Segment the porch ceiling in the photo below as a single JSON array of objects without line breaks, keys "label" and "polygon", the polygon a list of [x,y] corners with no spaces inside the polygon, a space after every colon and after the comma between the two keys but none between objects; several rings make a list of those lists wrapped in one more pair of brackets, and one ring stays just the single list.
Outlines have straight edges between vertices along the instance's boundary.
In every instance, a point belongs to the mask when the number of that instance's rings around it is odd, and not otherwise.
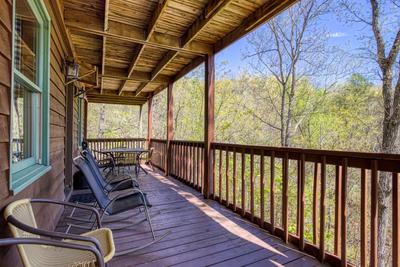
[{"label": "porch ceiling", "polygon": [[203,62],[205,55],[218,52],[291,5],[298,0],[158,0],[64,0],[64,18],[76,58],[81,62],[87,63],[99,67],[99,87],[89,91],[88,96],[89,101],[128,104],[142,104],[150,94],[154,94],[165,88],[169,81],[175,81]]}]

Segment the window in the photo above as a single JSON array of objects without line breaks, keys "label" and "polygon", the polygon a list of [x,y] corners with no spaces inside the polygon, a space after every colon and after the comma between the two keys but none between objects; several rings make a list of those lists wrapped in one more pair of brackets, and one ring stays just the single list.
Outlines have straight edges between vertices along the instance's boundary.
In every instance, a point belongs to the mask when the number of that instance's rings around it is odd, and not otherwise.
[{"label": "window", "polygon": [[11,190],[15,193],[20,191],[37,179],[50,169],[48,156],[49,138],[49,123],[48,119],[49,109],[49,65],[50,33],[49,29],[50,19],[42,1],[38,0],[14,0],[14,6],[13,75],[11,136],[10,158],[11,162],[11,180],[10,184]]}]

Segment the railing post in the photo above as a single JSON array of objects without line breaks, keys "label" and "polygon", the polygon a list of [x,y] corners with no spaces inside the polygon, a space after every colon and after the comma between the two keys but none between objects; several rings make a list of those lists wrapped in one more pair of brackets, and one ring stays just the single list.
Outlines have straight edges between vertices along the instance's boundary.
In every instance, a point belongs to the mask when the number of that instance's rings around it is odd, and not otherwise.
[{"label": "railing post", "polygon": [[166,143],[167,149],[165,165],[165,174],[167,177],[170,173],[171,160],[171,140],[173,140],[173,88],[173,82],[169,82],[168,84],[167,99],[167,145]]},{"label": "railing post", "polygon": [[214,178],[212,175],[212,167],[213,155],[211,147],[211,144],[214,140],[214,101],[215,79],[215,61],[214,54],[206,55],[205,66],[205,107],[204,116],[205,114],[204,123],[204,163],[203,161],[204,171],[203,194],[205,198],[209,198],[212,191],[213,193],[214,188],[212,188],[212,181]]},{"label": "railing post", "polygon": [[150,149],[151,145],[152,131],[152,101],[153,97],[151,95],[148,100],[148,120],[147,138],[148,146]]}]

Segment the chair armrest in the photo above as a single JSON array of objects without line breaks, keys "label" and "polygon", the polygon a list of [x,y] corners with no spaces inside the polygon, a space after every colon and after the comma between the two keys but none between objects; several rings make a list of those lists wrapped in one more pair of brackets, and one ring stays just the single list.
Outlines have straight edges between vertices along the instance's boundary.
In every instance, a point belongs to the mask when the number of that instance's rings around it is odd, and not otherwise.
[{"label": "chair armrest", "polygon": [[65,242],[54,240],[35,238],[7,238],[5,239],[0,239],[0,246],[5,246],[25,244],[39,245],[43,245],[63,248],[72,249],[76,250],[89,251],[95,255],[98,266],[102,267],[106,266],[104,264],[104,258],[100,251],[97,249],[91,246],[81,244],[77,244]]},{"label": "chair armrest", "polygon": [[144,202],[145,206],[146,204],[146,199],[144,194],[140,189],[136,188],[131,188],[133,189],[128,189],[130,190],[126,192],[126,191],[116,195],[117,196],[114,196],[104,209],[105,212],[102,214],[104,215],[108,208],[110,206],[117,200],[121,198],[127,197],[128,196],[133,195],[137,193],[140,193]]},{"label": "chair armrest", "polygon": [[63,201],[48,199],[31,199],[30,202],[33,203],[41,203],[52,204],[56,205],[67,206],[75,208],[89,211],[95,214],[98,228],[100,228],[102,227],[100,217],[98,210],[92,207],[84,205],[74,203]]},{"label": "chair armrest", "polygon": [[33,234],[51,238],[56,239],[67,239],[86,242],[94,244],[97,249],[101,252],[101,247],[99,242],[96,238],[92,237],[83,236],[72,234],[63,233],[59,232],[49,231],[37,228],[32,227],[21,222],[14,217],[14,216],[11,215],[6,218],[7,221],[16,227],[26,232],[32,233]]},{"label": "chair armrest", "polygon": [[132,186],[132,190],[135,187],[139,187],[139,185],[137,181],[135,179],[131,178],[125,178],[127,179],[123,179],[119,181],[119,182],[114,185],[113,186],[109,191],[108,189],[108,193],[120,190],[121,189],[117,189],[122,185],[128,183],[130,183]]}]

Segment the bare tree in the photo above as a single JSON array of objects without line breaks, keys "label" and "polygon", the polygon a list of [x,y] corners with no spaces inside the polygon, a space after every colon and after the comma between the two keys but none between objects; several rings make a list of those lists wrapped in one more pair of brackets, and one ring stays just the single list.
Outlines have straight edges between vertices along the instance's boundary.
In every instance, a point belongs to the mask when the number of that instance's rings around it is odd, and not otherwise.
[{"label": "bare tree", "polygon": [[[295,110],[297,92],[301,81],[310,77],[321,77],[327,73],[327,68],[330,64],[329,52],[326,42],[328,35],[322,28],[318,26],[320,17],[327,13],[330,8],[331,0],[303,0],[284,13],[269,21],[266,26],[250,34],[248,40],[250,44],[250,48],[244,57],[251,58],[256,58],[255,63],[251,67],[261,75],[267,77],[272,75],[279,85],[279,103],[275,103],[277,97],[270,95],[266,96],[274,111],[280,119],[271,121],[262,117],[263,116],[255,113],[255,118],[269,127],[280,132],[280,141],[282,146],[290,146],[294,135],[298,129],[303,117],[311,111],[307,109],[296,113]],[[270,90],[267,88],[263,91],[269,94]]]},{"label": "bare tree", "polygon": [[100,108],[99,117],[99,123],[98,134],[98,138],[103,138],[105,133],[105,116],[106,108],[105,104],[102,104]]},{"label": "bare tree", "polygon": [[[399,73],[400,63],[399,53],[400,47],[400,0],[370,0],[366,11],[360,10],[360,4],[353,1],[342,0],[340,4],[348,14],[347,20],[351,22],[361,23],[371,30],[371,35],[365,34],[360,38],[366,42],[366,46],[362,48],[363,54],[360,56],[370,60],[376,67],[376,75],[381,81],[381,86],[383,101],[382,133],[380,139],[380,152],[387,153],[397,153],[398,149],[397,142],[400,125],[400,77]],[[389,258],[386,252],[386,242],[389,214],[390,201],[392,192],[391,183],[391,176],[386,173],[381,173],[379,177],[378,196],[378,261],[379,266],[387,266]]]}]

